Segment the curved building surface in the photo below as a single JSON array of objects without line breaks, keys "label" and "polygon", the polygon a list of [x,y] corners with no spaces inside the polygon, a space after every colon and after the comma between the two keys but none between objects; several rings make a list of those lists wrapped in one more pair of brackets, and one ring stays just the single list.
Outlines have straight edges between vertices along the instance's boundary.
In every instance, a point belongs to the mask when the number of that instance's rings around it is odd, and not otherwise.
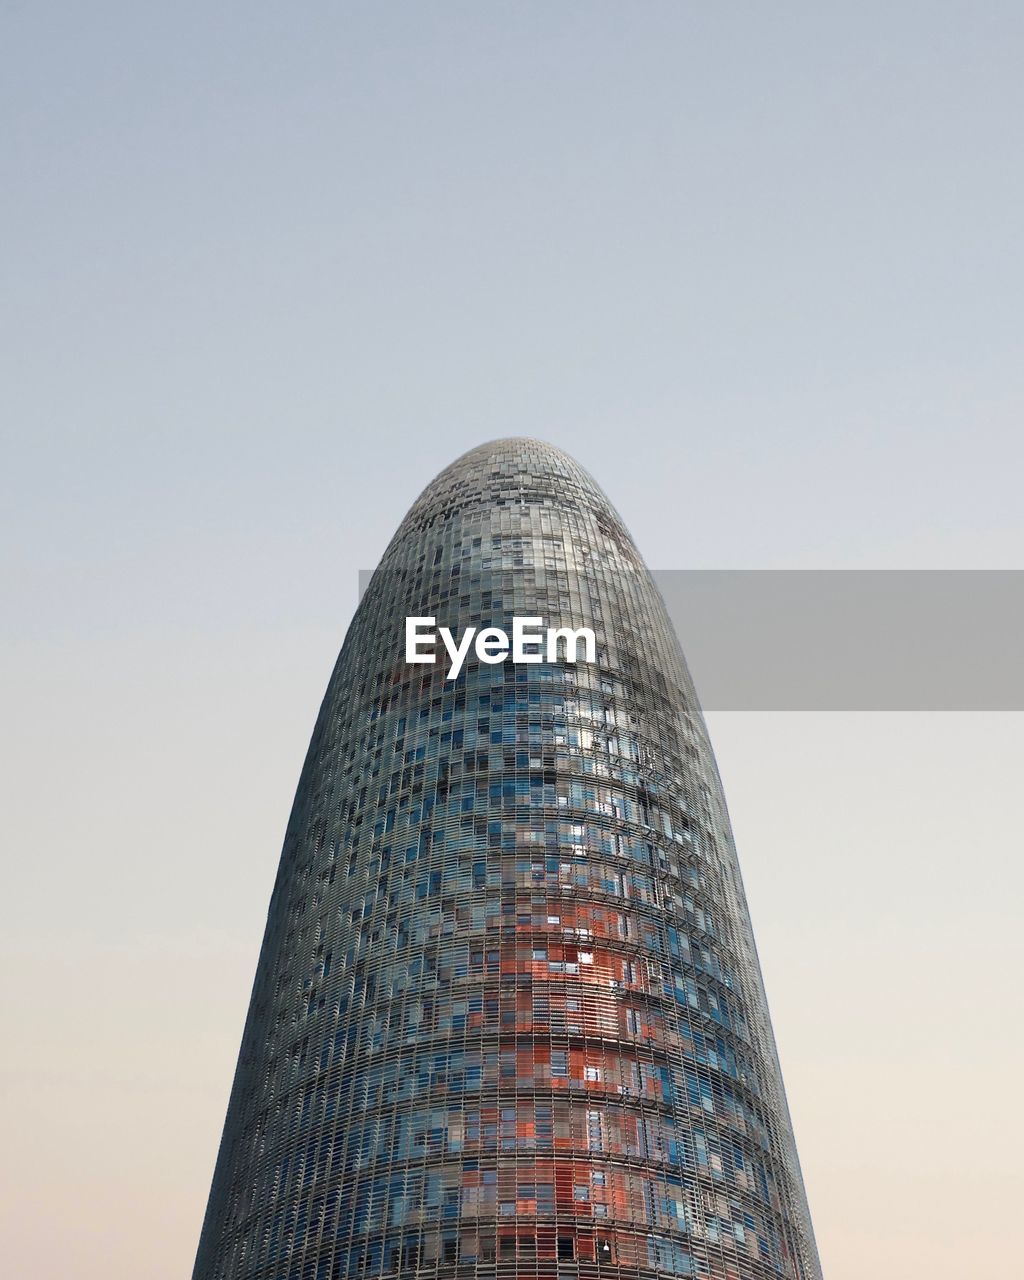
[{"label": "curved building surface", "polygon": [[[319,713],[287,831],[194,1273],[196,1280],[348,1280],[377,1276],[706,1277],[710,1280],[820,1279],[820,1271],[722,789],[694,689],[659,596],[623,524],[591,477],[560,450],[517,438],[477,447],[444,470],[416,501],[391,542],[354,618]],[[596,662],[485,663],[471,656],[456,680],[447,680],[447,663],[407,665],[403,648],[406,616],[431,616],[457,633],[469,625],[510,627],[513,615],[596,632]]]}]

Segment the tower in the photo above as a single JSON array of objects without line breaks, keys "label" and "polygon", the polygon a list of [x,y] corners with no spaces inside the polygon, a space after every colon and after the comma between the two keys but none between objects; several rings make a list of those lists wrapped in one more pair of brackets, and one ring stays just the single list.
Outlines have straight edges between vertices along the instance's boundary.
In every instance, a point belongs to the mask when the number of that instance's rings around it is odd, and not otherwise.
[{"label": "tower", "polygon": [[[723,1280],[820,1280],[820,1270],[724,798],[696,694],[660,597],[620,519],[589,475],[557,448],[515,438],[476,447],[442,472],[417,499],[389,545],[351,624],[316,723],[284,841],[193,1280],[339,1280],[430,1275],[448,1280],[686,1276]],[[546,626],[594,630],[595,661],[484,662],[472,652],[454,680],[445,663],[409,664],[404,650],[407,617],[431,617],[454,632],[540,617]]]}]

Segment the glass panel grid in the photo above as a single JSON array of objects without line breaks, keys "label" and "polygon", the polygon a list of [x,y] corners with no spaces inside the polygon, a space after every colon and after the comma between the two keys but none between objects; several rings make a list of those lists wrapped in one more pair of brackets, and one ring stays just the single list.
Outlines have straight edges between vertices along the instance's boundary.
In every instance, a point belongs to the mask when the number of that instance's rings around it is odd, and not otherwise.
[{"label": "glass panel grid", "polygon": [[[424,490],[394,537],[352,623],[316,723],[285,840],[194,1275],[202,1280],[335,1280],[441,1272],[461,1276],[691,1275],[726,1280],[819,1280],[820,1271],[722,789],[695,692],[659,597],[621,521],[590,477],[562,452],[533,440],[486,444],[459,459]],[[540,616],[546,625],[594,628],[598,662],[487,665],[470,657],[457,681],[445,680],[446,667],[404,663],[405,617],[432,616],[455,631]]]}]

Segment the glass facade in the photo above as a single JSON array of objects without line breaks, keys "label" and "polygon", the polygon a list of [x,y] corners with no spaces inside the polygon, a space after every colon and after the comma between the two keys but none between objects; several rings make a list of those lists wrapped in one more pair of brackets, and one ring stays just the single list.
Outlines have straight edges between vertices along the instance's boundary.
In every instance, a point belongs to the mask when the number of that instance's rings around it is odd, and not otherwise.
[{"label": "glass facade", "polygon": [[[587,472],[555,447],[519,438],[481,445],[443,471],[410,509],[369,584],[339,656],[314,731],[286,835],[194,1273],[195,1280],[343,1280],[428,1273],[456,1277],[698,1276],[721,1280],[820,1279],[820,1270],[724,798],[696,696],[662,603],[623,524]],[[546,626],[594,629],[597,662],[482,663],[472,654],[456,681],[445,680],[447,666],[405,663],[405,617],[431,616],[457,633],[469,625],[511,628],[512,616],[542,617]]]}]

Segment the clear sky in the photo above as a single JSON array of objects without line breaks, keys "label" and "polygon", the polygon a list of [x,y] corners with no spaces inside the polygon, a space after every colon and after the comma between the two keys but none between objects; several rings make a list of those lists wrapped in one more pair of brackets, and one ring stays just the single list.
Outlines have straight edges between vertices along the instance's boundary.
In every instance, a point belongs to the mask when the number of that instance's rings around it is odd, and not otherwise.
[{"label": "clear sky", "polygon": [[[674,3],[54,3],[11,0],[0,10],[0,362],[3,675],[0,1220],[5,1274],[37,1280],[178,1280],[190,1272],[285,820],[320,696],[355,602],[358,569],[372,567],[415,493],[458,452],[495,435],[539,435],[574,453],[608,491],[650,563],[662,568],[1023,567],[1024,9],[1019,3],[718,4]],[[725,714],[710,717],[744,868],[827,1280],[947,1280],[1001,1273],[1019,1252],[1022,842],[1024,715]]]}]

